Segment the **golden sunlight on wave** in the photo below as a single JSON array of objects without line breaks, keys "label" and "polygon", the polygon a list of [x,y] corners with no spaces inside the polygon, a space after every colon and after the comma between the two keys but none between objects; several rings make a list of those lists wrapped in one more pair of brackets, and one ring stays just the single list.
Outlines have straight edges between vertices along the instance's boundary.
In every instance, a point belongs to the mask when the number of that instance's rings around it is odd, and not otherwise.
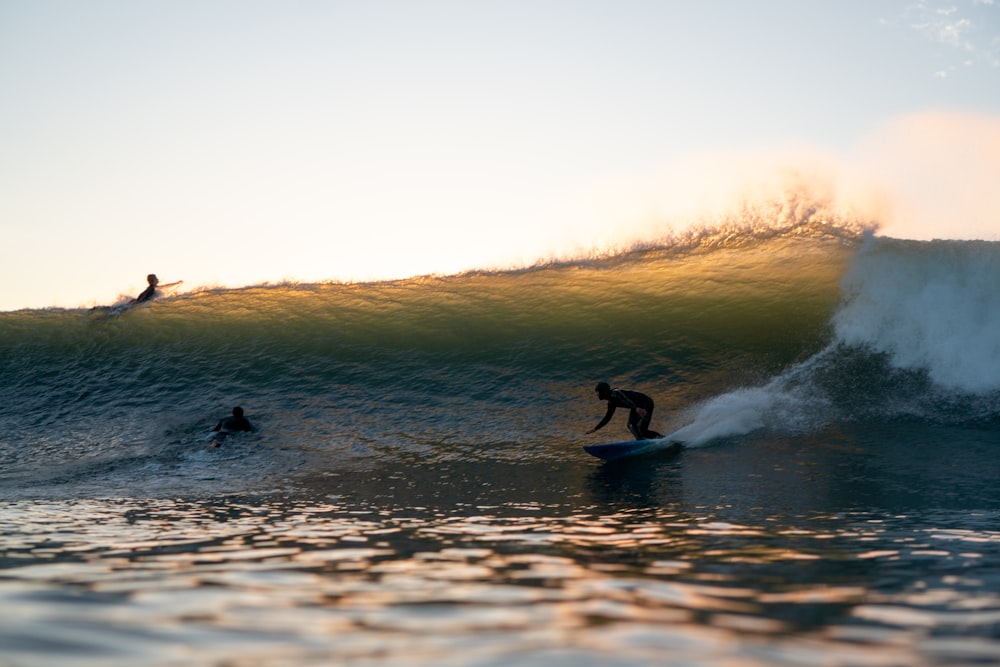
[{"label": "golden sunlight on wave", "polygon": [[712,238],[716,245],[738,245],[741,239],[788,233],[800,227],[830,226],[831,231],[842,229],[858,232],[877,225],[882,205],[878,192],[860,181],[834,157],[805,148],[769,153],[705,153],[684,157],[665,169],[643,174],[635,174],[593,187],[550,216],[555,230],[553,245],[555,258],[609,254],[641,246],[687,244]]},{"label": "golden sunlight on wave", "polygon": [[574,196],[565,197],[562,206],[547,213],[553,258],[615,253],[637,246],[684,242],[688,238],[731,233],[734,237],[766,235],[769,230],[784,234],[800,225],[824,224],[850,230],[877,229],[881,235],[924,240],[936,238],[1000,240],[1000,131],[1000,117],[959,113],[927,113],[901,117],[881,128],[850,156],[842,157],[804,147],[762,152],[708,152],[687,156],[660,170],[633,174],[590,187]]}]

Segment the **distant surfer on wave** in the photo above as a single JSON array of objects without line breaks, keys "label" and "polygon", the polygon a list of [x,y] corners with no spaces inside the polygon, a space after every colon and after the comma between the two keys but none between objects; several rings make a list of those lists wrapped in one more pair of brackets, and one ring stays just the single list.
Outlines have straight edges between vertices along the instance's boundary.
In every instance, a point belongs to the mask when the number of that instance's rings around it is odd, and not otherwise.
[{"label": "distant surfer on wave", "polygon": [[225,438],[233,433],[242,432],[249,432],[254,430],[250,421],[244,416],[244,412],[242,408],[238,406],[233,408],[232,415],[224,418],[212,429],[219,434],[212,441],[209,446],[211,448],[218,447]]},{"label": "distant surfer on wave", "polygon": [[608,402],[607,412],[600,422],[586,433],[590,435],[606,425],[611,419],[618,407],[630,409],[627,426],[629,430],[637,440],[662,438],[662,435],[649,429],[654,406],[653,400],[648,396],[640,392],[630,390],[614,389],[606,382],[601,382],[596,385],[595,390],[599,399]]},{"label": "distant surfer on wave", "polygon": [[149,301],[156,297],[158,288],[164,288],[176,286],[184,281],[179,281],[162,285],[159,284],[159,280],[155,274],[149,274],[147,277],[148,287],[134,299],[131,304],[137,304]]}]

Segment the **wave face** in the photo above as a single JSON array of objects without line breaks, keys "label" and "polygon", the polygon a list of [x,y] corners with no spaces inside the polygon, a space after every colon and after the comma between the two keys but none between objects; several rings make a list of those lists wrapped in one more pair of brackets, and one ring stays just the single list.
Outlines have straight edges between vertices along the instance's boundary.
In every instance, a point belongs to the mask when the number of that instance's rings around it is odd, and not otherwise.
[{"label": "wave face", "polygon": [[[206,291],[171,297],[116,314],[106,310],[29,310],[0,314],[1,488],[5,496],[208,493],[231,487],[271,488],[304,477],[369,469],[373,461],[519,461],[577,456],[584,432],[604,414],[592,391],[597,380],[646,391],[658,402],[653,426],[697,447],[762,430],[809,433],[836,423],[916,419],[955,424],[996,422],[1000,377],[1000,297],[990,288],[1000,276],[1000,244],[980,242],[903,242],[813,225],[762,235],[725,236],[534,268],[378,283],[289,285]],[[220,450],[203,449],[209,429],[239,403],[259,429]],[[600,434],[608,441],[627,438],[621,415]],[[214,465],[223,456],[235,464]]]}]

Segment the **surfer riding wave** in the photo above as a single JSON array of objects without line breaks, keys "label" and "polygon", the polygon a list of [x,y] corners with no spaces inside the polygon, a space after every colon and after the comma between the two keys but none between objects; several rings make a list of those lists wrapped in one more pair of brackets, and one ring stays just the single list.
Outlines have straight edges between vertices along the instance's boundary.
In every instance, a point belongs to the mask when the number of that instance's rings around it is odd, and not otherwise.
[{"label": "surfer riding wave", "polygon": [[638,391],[619,389],[612,389],[607,382],[601,382],[596,385],[595,390],[599,399],[607,401],[608,405],[606,414],[596,426],[586,433],[592,434],[606,425],[611,419],[618,407],[629,408],[629,414],[627,426],[629,430],[637,440],[654,439],[664,437],[659,433],[649,429],[654,407],[653,399]]}]

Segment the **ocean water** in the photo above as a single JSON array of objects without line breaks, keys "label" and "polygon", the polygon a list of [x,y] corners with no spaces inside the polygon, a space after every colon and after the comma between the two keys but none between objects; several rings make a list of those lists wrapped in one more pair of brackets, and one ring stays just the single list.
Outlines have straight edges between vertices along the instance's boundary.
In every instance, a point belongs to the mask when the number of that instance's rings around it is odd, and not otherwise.
[{"label": "ocean water", "polygon": [[[0,666],[169,665],[979,665],[1000,663],[1000,294],[1000,244],[987,242],[905,242],[819,221],[767,233],[742,229],[605,256],[522,269],[364,284],[279,285],[184,293],[127,310],[26,310],[0,315]],[[679,456],[650,455],[609,464],[585,454],[581,445],[627,439],[623,413],[592,437],[583,434],[604,415],[592,387],[600,380],[646,392],[657,400],[652,427],[687,443]],[[258,429],[207,449],[209,429],[237,404]]]}]

